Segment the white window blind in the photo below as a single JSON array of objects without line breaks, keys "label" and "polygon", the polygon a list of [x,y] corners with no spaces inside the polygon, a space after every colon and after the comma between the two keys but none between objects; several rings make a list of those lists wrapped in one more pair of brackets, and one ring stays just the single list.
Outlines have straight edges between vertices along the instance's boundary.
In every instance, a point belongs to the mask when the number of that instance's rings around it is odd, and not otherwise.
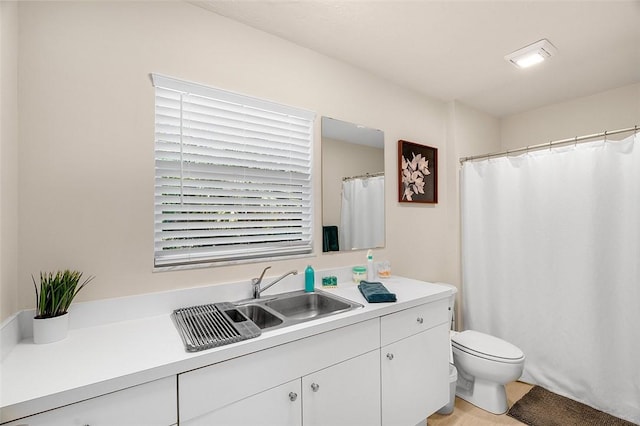
[{"label": "white window blind", "polygon": [[312,253],[312,208],[311,159],[314,113],[159,75],[152,74],[155,91],[155,267],[261,259]]}]

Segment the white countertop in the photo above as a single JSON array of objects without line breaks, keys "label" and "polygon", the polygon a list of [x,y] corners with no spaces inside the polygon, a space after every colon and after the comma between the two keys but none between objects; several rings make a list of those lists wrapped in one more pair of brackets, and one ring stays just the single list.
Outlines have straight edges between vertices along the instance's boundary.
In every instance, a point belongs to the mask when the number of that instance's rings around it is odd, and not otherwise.
[{"label": "white countertop", "polygon": [[[81,325],[71,329],[66,340],[37,346],[30,336],[13,345],[0,363],[0,423],[111,392],[180,373],[362,321],[451,296],[453,291],[450,287],[398,277],[383,280],[384,285],[397,296],[397,303],[367,303],[353,283],[340,282],[338,287],[323,290],[362,304],[364,308],[270,331],[266,329],[259,337],[220,347],[192,353],[187,352],[170,316],[172,309],[188,306],[178,304],[164,313],[82,327]],[[92,311],[99,303],[108,303],[111,311],[118,311],[118,306],[125,310],[143,299],[122,298],[105,302],[93,302]],[[182,302],[184,298],[169,294],[158,296]],[[198,303],[229,301],[223,299],[203,301]],[[291,291],[282,287],[278,292]],[[213,286],[207,292],[215,294]]]}]

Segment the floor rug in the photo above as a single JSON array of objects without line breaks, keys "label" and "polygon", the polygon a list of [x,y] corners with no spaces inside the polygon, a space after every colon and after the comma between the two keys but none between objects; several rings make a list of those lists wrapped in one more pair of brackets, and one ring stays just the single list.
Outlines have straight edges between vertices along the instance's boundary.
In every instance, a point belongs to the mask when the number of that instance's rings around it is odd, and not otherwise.
[{"label": "floor rug", "polygon": [[635,424],[615,417],[586,405],[556,394],[538,386],[534,386],[531,390],[513,405],[507,414],[519,421],[531,426],[586,426],[590,425],[597,426],[636,426]]}]

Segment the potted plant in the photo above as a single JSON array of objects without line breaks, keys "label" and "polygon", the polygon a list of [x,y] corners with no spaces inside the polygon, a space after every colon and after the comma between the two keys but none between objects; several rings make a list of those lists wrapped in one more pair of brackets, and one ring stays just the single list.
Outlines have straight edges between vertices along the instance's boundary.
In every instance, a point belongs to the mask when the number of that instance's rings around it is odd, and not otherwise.
[{"label": "potted plant", "polygon": [[36,315],[33,321],[33,331],[34,343],[49,343],[63,339],[67,336],[68,324],[68,309],[74,298],[94,277],[89,277],[80,283],[83,273],[76,271],[65,270],[56,272],[40,273],[40,287],[36,283],[35,279],[32,275],[36,296]]}]

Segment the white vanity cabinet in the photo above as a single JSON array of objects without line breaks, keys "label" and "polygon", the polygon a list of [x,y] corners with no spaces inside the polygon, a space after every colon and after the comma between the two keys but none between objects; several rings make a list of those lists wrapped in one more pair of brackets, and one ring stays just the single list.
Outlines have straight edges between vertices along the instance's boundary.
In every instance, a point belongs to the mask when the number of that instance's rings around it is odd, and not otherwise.
[{"label": "white vanity cabinet", "polygon": [[177,412],[176,401],[177,397],[176,376],[166,378],[143,384],[76,403],[11,422],[4,426],[67,426],[71,425],[92,426],[131,425],[142,426],[169,426],[177,423]]},{"label": "white vanity cabinet", "polygon": [[248,397],[193,419],[182,421],[180,425],[271,426],[315,426],[341,426],[373,426],[380,425],[380,401],[379,350],[370,352]]},{"label": "white vanity cabinet", "polygon": [[449,309],[447,300],[441,300],[381,317],[381,349],[382,425],[414,425],[424,420],[431,414],[447,404],[449,396],[448,369],[449,357],[449,323]]},{"label": "white vanity cabinet", "polygon": [[[180,425],[200,425],[223,424],[232,418],[231,424],[295,425],[332,424],[341,424],[341,420],[328,422],[323,415],[343,418],[342,424],[357,424],[348,420],[362,416],[362,404],[352,404],[353,400],[363,399],[367,408],[378,418],[378,422],[361,424],[379,424],[379,350],[380,334],[379,319],[376,318],[256,352],[179,375],[179,413]],[[365,373],[371,377],[359,382],[355,380]],[[314,400],[318,402],[313,406],[308,404]]]},{"label": "white vanity cabinet", "polygon": [[301,339],[178,375],[180,425],[280,425],[284,426],[345,425],[415,425],[446,404],[449,396],[448,369],[449,355],[448,332],[448,299],[421,305],[384,316]]}]

